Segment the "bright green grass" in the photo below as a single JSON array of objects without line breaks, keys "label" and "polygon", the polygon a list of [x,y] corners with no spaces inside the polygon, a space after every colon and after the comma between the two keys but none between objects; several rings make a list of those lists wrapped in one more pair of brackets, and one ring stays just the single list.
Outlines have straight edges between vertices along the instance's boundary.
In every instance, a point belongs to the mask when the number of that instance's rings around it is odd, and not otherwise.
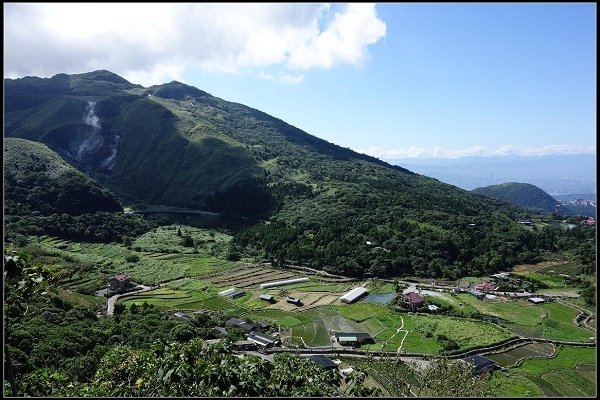
[{"label": "bright green grass", "polygon": [[[384,343],[383,350],[396,351],[401,344],[404,351],[411,352],[434,353],[441,349],[435,339],[437,335],[444,335],[458,344],[462,350],[481,345],[489,345],[515,336],[505,329],[484,321],[479,321],[462,318],[429,315],[425,314],[399,313],[377,304],[369,303],[348,304],[336,308],[342,315],[355,321],[363,322],[372,319],[370,323],[362,326],[373,329],[376,320],[385,326],[385,330],[378,329],[377,342]],[[399,327],[410,332],[404,340],[405,333],[396,333]]]},{"label": "bright green grass", "polygon": [[573,319],[577,315],[577,311],[571,308],[556,302],[550,302],[542,304],[533,304],[524,299],[516,299],[507,301],[503,300],[479,300],[468,294],[463,293],[456,296],[461,301],[465,304],[469,304],[482,313],[497,316],[517,325],[506,324],[511,329],[522,327],[543,334],[544,338],[559,340],[582,341],[586,340],[591,336],[591,332],[574,324]]},{"label": "bright green grass", "polygon": [[[301,337],[304,343],[308,346],[326,346],[331,345],[330,335],[323,321],[316,319],[315,320],[299,325],[294,326],[292,329],[292,336],[296,338]],[[303,343],[299,340],[296,340],[297,343]]]},{"label": "bright green grass", "polygon": [[526,377],[518,374],[514,374],[507,376],[500,372],[495,371],[489,383],[494,386],[494,395],[497,397],[543,397],[543,392],[536,384]]},{"label": "bright green grass", "polygon": [[371,317],[381,314],[386,314],[389,310],[385,307],[381,305],[374,303],[356,303],[354,304],[342,305],[337,307],[338,312],[342,315],[348,318],[358,322],[363,321]]},{"label": "bright green grass", "polygon": [[371,282],[368,286],[369,292],[371,294],[376,294],[393,293],[395,292],[395,288],[393,283],[392,283]]},{"label": "bright green grass", "polygon": [[522,271],[518,272],[513,272],[517,275],[531,278],[544,283],[550,288],[564,287],[568,286],[564,279],[559,276],[554,276],[537,272]]},{"label": "bright green grass", "polygon": [[261,310],[253,310],[244,314],[250,318],[266,320],[276,325],[287,328],[290,327],[307,322],[308,320],[306,316],[302,315],[302,313],[296,313],[275,309],[265,309]]}]

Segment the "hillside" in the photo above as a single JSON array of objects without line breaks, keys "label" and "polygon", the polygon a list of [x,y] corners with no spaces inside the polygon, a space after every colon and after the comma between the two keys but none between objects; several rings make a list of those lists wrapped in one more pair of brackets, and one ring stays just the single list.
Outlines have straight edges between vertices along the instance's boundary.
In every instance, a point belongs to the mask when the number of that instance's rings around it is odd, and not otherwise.
[{"label": "hillside", "polygon": [[40,215],[63,214],[77,215],[99,211],[122,211],[122,207],[116,197],[91,179],[68,164],[55,153],[43,144],[22,139],[6,138],[4,144],[5,214],[14,215],[36,212]]},{"label": "hillside", "polygon": [[514,205],[531,209],[551,212],[555,210],[558,203],[553,197],[541,189],[531,184],[526,183],[508,182],[502,184],[476,188],[472,192],[499,199],[506,201]]},{"label": "hillside", "polygon": [[225,101],[196,88],[177,82],[142,88],[106,70],[76,75],[58,75],[49,79],[25,78],[5,81],[6,115],[6,135],[43,142],[82,170],[87,172],[126,201],[186,207],[266,220],[271,224],[257,224],[237,234],[231,249],[231,257],[250,252],[258,259],[283,260],[350,274],[397,275],[411,273],[428,276],[453,276],[483,273],[512,265],[527,258],[532,241],[519,239],[527,233],[513,221],[515,213],[521,212],[493,199],[489,199],[319,139],[281,120],[244,105]]}]

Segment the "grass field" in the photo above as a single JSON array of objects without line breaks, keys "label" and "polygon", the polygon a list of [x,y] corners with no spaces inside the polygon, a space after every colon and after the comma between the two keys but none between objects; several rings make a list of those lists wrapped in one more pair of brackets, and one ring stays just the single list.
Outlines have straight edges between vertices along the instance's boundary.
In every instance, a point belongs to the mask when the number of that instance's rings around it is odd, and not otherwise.
[{"label": "grass field", "polygon": [[465,349],[481,345],[492,344],[513,336],[510,332],[493,324],[483,321],[478,321],[462,318],[447,317],[423,314],[405,313],[398,313],[378,304],[368,303],[359,303],[357,304],[345,305],[337,307],[338,312],[347,318],[361,324],[362,331],[366,331],[372,334],[376,334],[376,344],[369,347],[374,350],[397,351],[401,344],[404,351],[409,352],[437,353],[441,348],[436,338],[440,334],[457,343],[461,349]]},{"label": "grass field", "polygon": [[466,307],[470,306],[482,313],[499,317],[508,322],[502,324],[517,333],[558,340],[586,341],[591,335],[589,331],[574,324],[573,320],[577,314],[576,310],[556,302],[551,302],[535,305],[523,299],[509,299],[479,300],[468,294],[461,293],[456,296]]}]

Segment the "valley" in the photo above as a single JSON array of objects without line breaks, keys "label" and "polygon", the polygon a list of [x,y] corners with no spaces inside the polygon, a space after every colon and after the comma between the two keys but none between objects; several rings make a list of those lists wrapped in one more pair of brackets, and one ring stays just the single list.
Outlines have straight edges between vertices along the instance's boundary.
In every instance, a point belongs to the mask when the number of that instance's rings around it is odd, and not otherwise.
[{"label": "valley", "polygon": [[[386,372],[351,356],[376,357],[425,362],[436,355],[460,360],[471,354],[480,354],[496,362],[502,370],[494,372],[491,379],[505,396],[552,395],[571,395],[552,384],[558,380],[573,379],[588,382],[581,389],[585,393],[595,390],[595,383],[589,380],[589,372],[596,364],[581,364],[580,375],[566,374],[562,366],[563,353],[595,351],[595,327],[579,323],[579,315],[595,317],[595,310],[579,306],[579,297],[551,297],[554,288],[578,295],[579,289],[555,271],[573,271],[574,265],[563,260],[515,267],[512,277],[535,275],[535,281],[551,283],[550,289],[540,289],[534,294],[549,299],[545,304],[532,304],[525,299],[497,293],[482,300],[464,291],[465,284],[474,286],[485,278],[468,278],[455,281],[423,279],[364,279],[328,276],[316,270],[256,263],[248,259],[229,261],[224,258],[232,237],[214,230],[195,228],[183,225],[160,226],[132,241],[130,245],[81,243],[49,237],[29,238],[28,251],[56,265],[67,260],[75,270],[53,271],[61,276],[58,297],[111,317],[116,303],[119,314],[131,308],[151,307],[166,315],[182,313],[191,317],[201,314],[218,315],[220,319],[235,318],[269,325],[271,334],[281,340],[281,346],[260,350],[269,356],[281,352],[304,354],[325,354],[342,362],[341,368],[364,368],[374,386],[393,396],[396,392],[386,384]],[[98,292],[117,273],[126,274],[133,283],[149,286],[112,297],[108,312],[106,290]],[[420,293],[428,304],[446,307],[439,311],[402,309],[397,301],[403,294],[411,291]],[[354,287],[365,287],[371,295],[390,294],[386,303],[369,302],[369,296],[351,304],[343,304],[338,298]],[[373,337],[373,342],[354,347],[341,345],[333,336],[337,332],[363,332]],[[308,281],[273,288],[261,289],[261,283],[287,280],[306,276]],[[530,372],[530,360],[547,359],[545,372]],[[241,297],[229,298],[218,293],[231,288],[243,291]],[[182,237],[193,237],[194,248],[182,246]],[[299,298],[301,305],[288,304],[286,297]],[[275,300],[268,302],[258,297],[267,294]]]},{"label": "valley", "polygon": [[175,81],[145,88],[103,69],[82,74],[6,79],[5,196],[5,288],[7,392],[54,397],[105,396],[356,396],[565,396],[594,393],[596,334],[596,234],[594,218],[556,213],[556,201],[534,186],[511,183],[479,195],[317,138],[259,110],[218,98],[202,90]]}]

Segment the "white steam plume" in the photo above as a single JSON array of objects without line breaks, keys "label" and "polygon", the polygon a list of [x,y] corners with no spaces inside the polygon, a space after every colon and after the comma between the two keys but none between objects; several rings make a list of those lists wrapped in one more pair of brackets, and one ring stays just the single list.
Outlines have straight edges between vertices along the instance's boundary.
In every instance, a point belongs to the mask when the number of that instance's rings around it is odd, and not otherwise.
[{"label": "white steam plume", "polygon": [[95,115],[94,109],[96,102],[88,102],[88,106],[86,107],[87,113],[84,117],[84,123],[94,128],[95,129],[101,129],[101,125],[99,119],[97,115]]}]

